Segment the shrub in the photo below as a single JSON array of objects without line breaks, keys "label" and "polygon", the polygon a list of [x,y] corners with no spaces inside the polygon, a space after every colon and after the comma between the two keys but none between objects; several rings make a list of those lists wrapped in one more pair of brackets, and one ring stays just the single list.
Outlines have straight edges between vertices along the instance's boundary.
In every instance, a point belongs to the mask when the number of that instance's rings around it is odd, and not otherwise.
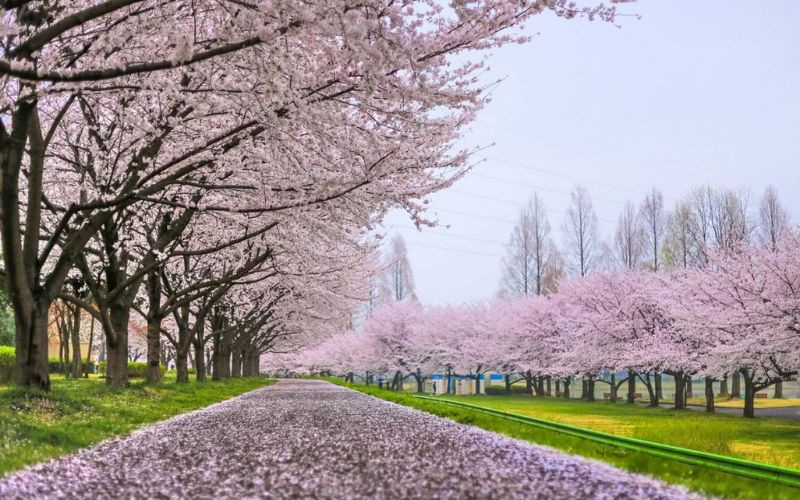
[{"label": "shrub", "polygon": [[[487,395],[507,395],[508,393],[506,392],[505,385],[493,385],[484,388]],[[511,386],[511,394],[526,394],[526,386],[523,384],[515,384]]]},{"label": "shrub", "polygon": [[[145,378],[147,371],[147,362],[140,362],[128,362],[128,378]],[[106,362],[99,362],[99,371],[104,374],[106,369]],[[162,377],[166,372],[166,368],[163,364],[159,366]]]},{"label": "shrub", "polygon": [[[62,366],[58,358],[49,358],[49,373],[63,373],[67,370],[71,370],[72,361],[66,364],[66,366]],[[87,371],[87,363],[82,358],[82,372]],[[92,365],[88,367],[88,371],[91,372],[93,371],[93,362]]]},{"label": "shrub", "polygon": [[14,378],[15,368],[16,364],[15,357],[15,348],[7,346],[0,346],[0,384],[6,384],[11,382]]}]

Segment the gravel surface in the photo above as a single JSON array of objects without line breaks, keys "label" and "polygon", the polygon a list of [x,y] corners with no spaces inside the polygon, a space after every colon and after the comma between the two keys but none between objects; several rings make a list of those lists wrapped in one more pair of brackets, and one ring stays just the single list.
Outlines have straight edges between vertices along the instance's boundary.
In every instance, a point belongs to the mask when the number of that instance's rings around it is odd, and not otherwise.
[{"label": "gravel surface", "polygon": [[500,436],[323,382],[288,380],[218,404],[153,425],[120,439],[107,441],[95,447],[24,470],[0,480],[0,498],[286,498],[290,497],[337,498],[615,498],[673,499],[690,497],[685,490],[595,462]]}]

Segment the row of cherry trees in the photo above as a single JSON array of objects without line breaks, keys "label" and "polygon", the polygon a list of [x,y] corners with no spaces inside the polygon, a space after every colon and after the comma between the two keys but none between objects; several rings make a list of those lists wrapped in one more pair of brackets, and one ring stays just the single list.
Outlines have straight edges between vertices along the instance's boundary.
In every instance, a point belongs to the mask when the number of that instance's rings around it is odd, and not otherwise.
[{"label": "row of cherry trees", "polygon": [[[557,390],[568,395],[570,380],[579,375],[588,383],[588,398],[593,398],[595,383],[607,384],[613,400],[625,385],[629,402],[633,402],[636,379],[646,387],[651,405],[659,404],[654,380],[664,374],[676,380],[675,407],[685,407],[685,385],[693,376],[705,379],[708,410],[713,411],[713,382],[735,374],[744,380],[745,416],[753,417],[755,393],[780,381],[798,378],[800,367],[800,235],[788,231],[772,249],[752,248],[713,253],[707,266],[659,273],[643,270],[601,272],[564,284],[556,294],[456,307],[424,308],[413,302],[396,302],[379,309],[366,321],[362,332],[349,332],[335,337],[291,360],[283,360],[285,367],[343,374],[395,374],[394,384],[404,377],[415,377],[420,391],[425,377],[433,373],[467,376],[480,383],[480,375],[489,372],[513,373],[527,380],[529,390],[543,395],[545,384],[557,383]],[[619,372],[627,373],[626,377],[616,378]]]},{"label": "row of cherry trees", "polygon": [[483,103],[484,88],[476,82],[484,61],[463,55],[523,39],[507,31],[534,15],[552,11],[558,16],[613,20],[614,7],[581,8],[564,1],[461,1],[446,5],[435,1],[331,0],[308,2],[264,0],[1,0],[0,85],[0,227],[5,278],[15,315],[18,383],[48,389],[47,336],[48,313],[57,298],[92,314],[103,327],[110,384],[126,385],[130,315],[139,314],[147,320],[150,380],[158,378],[158,347],[163,337],[176,349],[179,381],[187,378],[187,352],[212,344],[214,377],[240,366],[257,367],[258,354],[274,348],[290,349],[330,328],[367,295],[364,285],[374,270],[374,244],[366,236],[390,208],[402,208],[422,224],[425,196],[450,184],[468,169],[469,152],[453,147],[462,127],[473,119]]}]

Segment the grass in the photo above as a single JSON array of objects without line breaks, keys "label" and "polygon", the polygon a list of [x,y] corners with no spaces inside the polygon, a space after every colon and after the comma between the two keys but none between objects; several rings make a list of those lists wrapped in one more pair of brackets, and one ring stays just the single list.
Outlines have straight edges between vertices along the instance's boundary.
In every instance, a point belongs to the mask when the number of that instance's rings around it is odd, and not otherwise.
[{"label": "grass", "polygon": [[[758,409],[792,407],[800,406],[800,399],[795,398],[777,399],[760,398],[754,400],[754,407]],[[744,405],[744,399],[729,399],[725,397],[715,397],[715,407],[743,409]],[[694,405],[705,406],[706,402],[704,398],[688,398],[687,403]]]},{"label": "grass", "polygon": [[445,398],[458,399],[490,408],[546,419],[615,434],[674,445],[788,467],[800,468],[800,448],[796,445],[800,439],[800,422],[774,418],[745,419],[737,415],[713,414],[666,408],[651,408],[603,402],[591,403],[583,401],[552,398],[535,398],[528,396],[482,396],[444,396]]},{"label": "grass", "polygon": [[110,437],[126,434],[142,426],[215,403],[274,382],[263,378],[238,378],[200,383],[176,384],[174,374],[168,374],[160,385],[148,386],[141,381],[136,381],[126,390],[116,390],[106,386],[100,378],[68,380],[56,375],[51,377],[52,389],[50,393],[26,390],[16,387],[0,386],[0,476],[11,471],[92,445]]},{"label": "grass", "polygon": [[[740,417],[723,415],[708,415],[686,411],[642,408],[632,406],[532,398],[528,396],[464,396],[456,398],[469,403],[520,413],[605,431],[720,453],[735,433],[744,433],[748,438],[739,440],[742,444],[733,455],[750,458],[754,456],[765,457],[773,444],[788,456],[790,462],[798,460],[797,452],[787,447],[800,436],[800,423],[769,419],[744,420]],[[794,499],[800,497],[800,490],[693,466],[582,439],[432,401],[418,399],[409,394],[393,392],[365,386],[345,384],[337,379],[330,379],[334,383],[347,386],[368,394],[467,424],[586,457],[600,460],[631,471],[650,475],[670,483],[681,484],[696,491],[725,498],[760,499]],[[782,465],[781,460],[763,460]],[[743,443],[753,443],[748,447]]]}]

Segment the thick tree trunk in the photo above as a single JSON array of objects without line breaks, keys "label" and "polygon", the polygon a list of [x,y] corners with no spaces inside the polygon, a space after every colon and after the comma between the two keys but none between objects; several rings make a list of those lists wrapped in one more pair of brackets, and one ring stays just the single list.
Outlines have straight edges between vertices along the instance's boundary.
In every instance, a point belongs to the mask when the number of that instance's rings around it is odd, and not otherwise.
[{"label": "thick tree trunk", "polygon": [[28,311],[14,310],[16,331],[16,347],[17,384],[22,386],[37,387],[47,391],[50,387],[48,353],[48,331],[47,333],[49,303],[42,303]]},{"label": "thick tree trunk", "polygon": [[188,366],[188,351],[178,350],[176,352],[176,375],[178,383],[188,383],[189,379]]},{"label": "thick tree trunk", "polygon": [[527,371],[525,375],[526,385],[526,394],[531,395],[533,395],[533,377],[531,372]]},{"label": "thick tree trunk", "polygon": [[705,380],[705,388],[706,408],[706,412],[713,413],[715,410],[715,406],[713,386],[713,379],[706,377]]},{"label": "thick tree trunk", "polygon": [[146,379],[147,383],[154,384],[160,382],[161,378],[160,362],[161,354],[161,325],[163,318],[161,312],[161,279],[156,271],[149,273],[147,281],[147,290],[149,306],[147,321],[147,368]]},{"label": "thick tree trunk", "polygon": [[564,380],[563,387],[563,398],[566,399],[570,399],[570,377],[568,377]]},{"label": "thick tree trunk", "polygon": [[194,341],[193,345],[195,353],[195,364],[196,380],[199,382],[204,382],[206,379],[206,371],[205,356],[204,347],[202,343],[198,341]]},{"label": "thick tree trunk", "polygon": [[614,371],[612,374],[611,372],[610,383],[610,402],[615,403],[617,402],[617,397],[618,399],[617,393],[616,374]]},{"label": "thick tree trunk", "polygon": [[686,402],[685,398],[686,394],[686,379],[685,375],[681,372],[674,373],[675,384],[674,407],[676,409],[684,409]]},{"label": "thick tree trunk", "polygon": [[586,377],[585,375],[581,377],[581,399],[585,399],[584,400],[588,398],[588,386]]},{"label": "thick tree trunk", "polygon": [[740,399],[741,397],[740,374],[737,372],[733,372],[731,375],[731,393],[730,395],[731,399]]},{"label": "thick tree trunk", "polygon": [[[219,333],[214,333],[213,337],[212,371],[212,380],[220,380],[224,378],[229,378],[231,374],[231,351],[230,344],[227,338]],[[214,327],[221,328],[221,324]]]},{"label": "thick tree trunk", "polygon": [[628,372],[627,386],[627,390],[626,403],[631,404],[635,404],[636,379],[635,373],[631,371]]},{"label": "thick tree trunk", "polygon": [[561,395],[561,383],[560,379],[556,379],[555,382],[556,397]]},{"label": "thick tree trunk", "polygon": [[743,416],[747,418],[754,418],[755,416],[754,404],[755,394],[755,390],[752,378],[747,372],[742,373],[744,380],[744,385],[745,387]]},{"label": "thick tree trunk", "polygon": [[232,359],[231,376],[235,378],[241,377],[242,373],[242,355],[241,350],[237,348],[233,350]]},{"label": "thick tree trunk", "polygon": [[112,332],[106,331],[106,345],[107,353],[106,376],[106,383],[117,388],[123,388],[128,386],[128,326],[130,310],[121,304],[113,304],[110,308],[109,313]]},{"label": "thick tree trunk", "polygon": [[587,388],[587,399],[590,403],[595,401],[595,381],[594,376],[589,376],[586,382]]},{"label": "thick tree trunk", "polygon": [[548,396],[552,396],[552,381],[550,375],[546,376],[546,395]]},{"label": "thick tree trunk", "polygon": [[422,376],[420,368],[416,370],[415,378],[417,383],[417,393],[421,394],[424,393],[424,380]]},{"label": "thick tree trunk", "polygon": [[511,394],[511,385],[512,387],[511,380],[511,374],[506,373],[504,377],[505,385],[505,390],[506,394]]},{"label": "thick tree trunk", "polygon": [[661,372],[655,372],[655,387],[656,397],[660,402],[663,398],[663,391],[662,376]]},{"label": "thick tree trunk", "polygon": [[775,383],[773,398],[777,399],[781,399],[784,397],[783,394],[783,385],[782,381],[779,381]]},{"label": "thick tree trunk", "polygon": [[475,393],[476,395],[481,393],[481,384],[480,375],[478,372],[475,377]]},{"label": "thick tree trunk", "polygon": [[720,383],[720,387],[719,394],[721,396],[729,396],[728,385],[728,377],[729,376],[725,375]]}]

